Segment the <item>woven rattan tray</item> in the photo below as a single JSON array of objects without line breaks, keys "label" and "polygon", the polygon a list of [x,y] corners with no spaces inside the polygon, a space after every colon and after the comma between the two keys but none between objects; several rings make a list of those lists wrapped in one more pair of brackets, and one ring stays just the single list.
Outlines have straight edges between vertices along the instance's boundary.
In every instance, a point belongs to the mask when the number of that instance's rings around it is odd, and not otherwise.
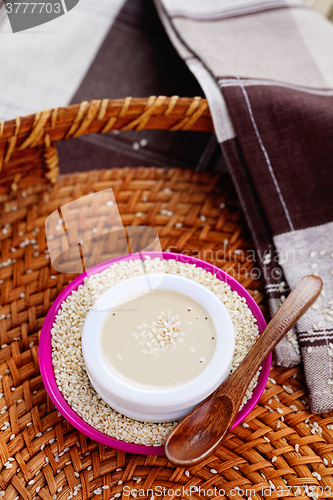
[{"label": "woven rattan tray", "polygon": [[[0,333],[2,348],[0,352],[0,489],[5,498],[31,500],[35,498],[64,500],[75,495],[78,500],[94,497],[106,500],[113,498],[135,496],[152,499],[152,489],[157,487],[156,496],[170,500],[174,498],[265,498],[306,497],[306,487],[316,495],[326,488],[326,498],[333,498],[333,414],[313,415],[307,410],[307,395],[300,367],[283,372],[273,367],[270,380],[259,403],[243,424],[233,431],[212,457],[189,471],[175,468],[162,456],[131,455],[104,446],[88,439],[64,421],[47,396],[38,369],[38,337],[45,315],[56,296],[75,275],[55,273],[48,257],[44,226],[47,216],[63,204],[91,192],[113,187],[124,225],[146,224],[157,229],[163,248],[195,255],[235,274],[265,312],[263,283],[246,276],[253,263],[245,260],[246,250],[252,248],[233,187],[228,179],[189,170],[146,168],[126,168],[67,175],[57,180],[57,155],[54,140],[117,128],[160,128],[213,130],[206,101],[199,99],[179,99],[175,97],[92,102],[57,110],[48,111],[0,125],[1,190],[0,273],[1,286]],[[225,239],[229,244],[222,257],[219,251]],[[161,215],[163,209],[173,212],[173,216]]]}]

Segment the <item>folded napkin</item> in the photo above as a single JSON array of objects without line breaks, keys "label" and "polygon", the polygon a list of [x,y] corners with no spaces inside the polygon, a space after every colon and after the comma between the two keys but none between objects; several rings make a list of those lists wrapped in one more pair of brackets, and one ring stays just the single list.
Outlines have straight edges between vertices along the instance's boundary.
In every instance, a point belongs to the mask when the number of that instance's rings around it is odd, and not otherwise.
[{"label": "folded napkin", "polygon": [[319,14],[313,11],[297,0],[180,0],[155,0],[156,7],[171,40],[181,56],[200,83],[209,103],[217,136],[247,218],[261,267],[260,272],[265,280],[272,315],[276,311],[291,287],[303,276],[312,273],[320,276],[324,283],[323,291],[319,299],[297,324],[297,337],[291,331],[275,350],[276,363],[289,368],[299,363],[302,357],[313,412],[326,412],[333,409],[333,147],[333,25]]}]

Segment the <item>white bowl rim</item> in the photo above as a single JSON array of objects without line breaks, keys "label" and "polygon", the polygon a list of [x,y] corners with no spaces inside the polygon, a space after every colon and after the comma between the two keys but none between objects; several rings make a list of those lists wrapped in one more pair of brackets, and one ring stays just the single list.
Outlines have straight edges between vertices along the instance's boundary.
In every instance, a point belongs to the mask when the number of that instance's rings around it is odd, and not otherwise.
[{"label": "white bowl rim", "polygon": [[[148,273],[125,279],[111,287],[98,298],[88,313],[82,329],[82,349],[88,375],[94,380],[94,385],[106,390],[113,395],[122,400],[124,405],[128,402],[131,406],[136,403],[141,407],[154,407],[154,413],[159,405],[162,411],[171,410],[180,405],[185,408],[198,403],[215,390],[230,369],[234,351],[235,337],[233,324],[230,316],[224,304],[209,288],[194,280],[177,274],[161,273]],[[205,298],[203,305],[211,317],[216,331],[216,348],[210,363],[197,377],[186,383],[178,386],[165,389],[150,389],[131,384],[113,372],[107,363],[101,351],[100,342],[96,342],[96,330],[100,341],[100,331],[105,318],[110,311],[103,308],[104,303],[113,299],[116,294],[117,299],[128,290],[127,296],[133,295],[134,287],[144,283],[148,276],[151,287],[159,289],[171,289],[176,290],[197,300],[197,294]],[[180,283],[185,286],[186,292],[179,288]],[[176,288],[168,288],[171,284],[179,286]],[[103,397],[102,391],[98,391],[101,397]]]}]

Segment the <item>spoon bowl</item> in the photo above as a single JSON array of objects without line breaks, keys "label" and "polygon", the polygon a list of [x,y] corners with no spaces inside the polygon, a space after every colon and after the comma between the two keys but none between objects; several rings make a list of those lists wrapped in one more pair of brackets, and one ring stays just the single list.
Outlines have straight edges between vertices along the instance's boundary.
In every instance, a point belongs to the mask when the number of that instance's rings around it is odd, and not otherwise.
[{"label": "spoon bowl", "polygon": [[[168,459],[178,466],[183,467],[185,462],[194,465],[197,461],[198,448],[200,450],[200,461],[209,457],[213,452],[217,445],[223,438],[232,424],[233,408],[233,401],[226,395],[222,394],[203,402],[196,408],[184,419],[177,426],[177,432],[168,444]],[[188,437],[184,443],[183,437],[185,432]],[[204,427],[202,424],[203,420],[205,423]]]}]

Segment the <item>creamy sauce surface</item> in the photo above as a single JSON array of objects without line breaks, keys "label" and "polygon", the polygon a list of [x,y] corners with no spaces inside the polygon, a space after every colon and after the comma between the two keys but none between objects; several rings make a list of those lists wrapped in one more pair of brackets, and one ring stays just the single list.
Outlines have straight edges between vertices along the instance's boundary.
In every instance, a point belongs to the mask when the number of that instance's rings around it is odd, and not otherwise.
[{"label": "creamy sauce surface", "polygon": [[100,338],[102,353],[108,365],[117,375],[131,383],[145,388],[158,389],[174,387],[188,382],[199,375],[208,365],[212,358],[216,347],[216,334],[212,320],[206,310],[197,302],[191,298],[178,292],[167,290],[153,290],[148,293],[132,300],[110,311],[103,323]]}]

